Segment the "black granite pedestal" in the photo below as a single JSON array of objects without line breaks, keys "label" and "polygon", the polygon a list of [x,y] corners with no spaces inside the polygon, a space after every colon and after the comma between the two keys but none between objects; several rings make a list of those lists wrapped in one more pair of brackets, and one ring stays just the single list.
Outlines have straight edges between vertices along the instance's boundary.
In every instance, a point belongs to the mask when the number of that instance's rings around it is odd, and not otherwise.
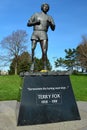
[{"label": "black granite pedestal", "polygon": [[28,75],[24,77],[24,82],[23,86],[21,102],[19,112],[18,118],[18,122],[17,124],[18,126],[29,125],[39,124],[50,123],[65,121],[78,120],[80,120],[80,116],[79,113],[75,99],[70,81],[69,76],[67,75]]}]

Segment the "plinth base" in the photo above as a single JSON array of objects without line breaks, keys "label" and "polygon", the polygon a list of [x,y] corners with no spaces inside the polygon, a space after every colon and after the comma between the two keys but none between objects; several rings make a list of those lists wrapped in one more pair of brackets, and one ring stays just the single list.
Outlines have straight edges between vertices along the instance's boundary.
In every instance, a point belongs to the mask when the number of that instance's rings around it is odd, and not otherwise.
[{"label": "plinth base", "polygon": [[64,121],[79,120],[80,120],[80,117],[77,106],[74,96],[72,88],[69,77],[68,75],[28,75],[24,77],[24,82],[23,86],[21,102],[19,111],[18,122],[17,126],[26,125],[31,125],[38,124],[51,123]]}]

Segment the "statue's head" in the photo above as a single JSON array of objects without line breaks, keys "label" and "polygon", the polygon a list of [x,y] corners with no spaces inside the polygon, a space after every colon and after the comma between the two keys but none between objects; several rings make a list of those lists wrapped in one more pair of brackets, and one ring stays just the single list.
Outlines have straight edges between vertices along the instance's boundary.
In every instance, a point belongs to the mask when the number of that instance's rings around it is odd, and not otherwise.
[{"label": "statue's head", "polygon": [[45,3],[41,5],[41,10],[46,13],[47,12],[48,12],[50,7],[49,6],[47,3]]}]

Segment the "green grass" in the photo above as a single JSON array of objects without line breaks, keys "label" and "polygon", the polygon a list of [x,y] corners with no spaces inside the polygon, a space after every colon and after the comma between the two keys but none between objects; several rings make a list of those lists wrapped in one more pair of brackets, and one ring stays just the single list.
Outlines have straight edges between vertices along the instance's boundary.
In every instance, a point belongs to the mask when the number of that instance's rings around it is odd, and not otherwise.
[{"label": "green grass", "polygon": [[[14,76],[0,76],[0,101],[5,100],[19,100],[20,98],[20,91],[21,93],[20,88],[22,85],[22,81],[20,77],[18,76],[12,75]],[[70,77],[74,93],[76,100],[85,101],[87,101],[87,76],[85,75],[71,75]]]},{"label": "green grass", "polygon": [[0,76],[0,100],[17,100],[19,95],[19,91],[21,80],[22,79],[18,76],[13,75],[11,76]]},{"label": "green grass", "polygon": [[87,101],[87,75],[71,75],[70,77],[73,89],[76,100],[85,101]]}]

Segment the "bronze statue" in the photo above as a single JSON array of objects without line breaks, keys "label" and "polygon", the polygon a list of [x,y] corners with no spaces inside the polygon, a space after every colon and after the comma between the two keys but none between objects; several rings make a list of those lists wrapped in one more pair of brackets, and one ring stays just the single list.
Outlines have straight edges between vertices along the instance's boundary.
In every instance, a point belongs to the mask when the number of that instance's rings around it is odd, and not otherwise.
[{"label": "bronze statue", "polygon": [[33,29],[34,31],[31,37],[32,45],[32,60],[31,71],[35,70],[34,69],[34,51],[36,47],[37,42],[40,42],[40,44],[42,52],[42,57],[44,70],[47,70],[47,62],[46,64],[47,60],[47,56],[48,44],[48,37],[47,32],[50,25],[50,27],[54,32],[55,28],[55,25],[53,20],[52,17],[47,14],[47,13],[49,10],[49,5],[45,3],[46,4],[42,4],[41,7],[42,12],[40,13],[35,13],[30,19],[27,24],[28,27],[33,26]]}]

